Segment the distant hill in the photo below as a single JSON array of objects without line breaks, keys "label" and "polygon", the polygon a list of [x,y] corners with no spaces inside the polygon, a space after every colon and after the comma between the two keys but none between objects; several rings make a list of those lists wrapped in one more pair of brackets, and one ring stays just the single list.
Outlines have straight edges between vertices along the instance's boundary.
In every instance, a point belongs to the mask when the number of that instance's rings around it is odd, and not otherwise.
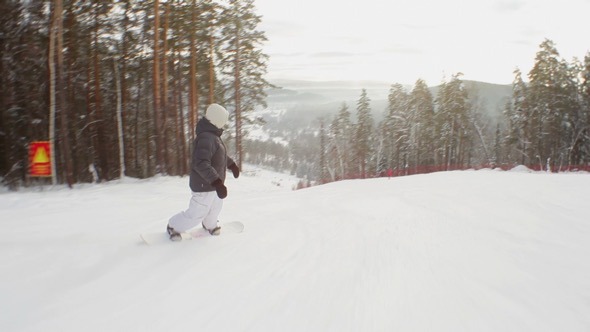
[{"label": "distant hill", "polygon": [[[359,98],[362,89],[366,88],[376,120],[380,119],[384,113],[387,106],[387,97],[392,84],[378,81],[312,81],[290,80],[278,80],[271,82],[279,88],[268,90],[267,102],[270,109],[279,109],[287,112],[283,113],[289,118],[305,117],[309,120],[316,120],[320,117],[325,117],[336,113],[343,103],[347,103],[350,111],[354,114],[356,107],[356,103]],[[502,121],[502,111],[506,102],[512,95],[511,85],[503,85],[464,80],[464,83],[477,110],[494,121]],[[440,85],[430,88],[434,98],[436,98]],[[411,92],[412,86],[405,86],[407,90]],[[295,121],[300,124],[307,121]],[[298,114],[291,114],[294,110]]]},{"label": "distant hill", "polygon": [[303,104],[343,102],[348,102],[358,100],[362,88],[367,89],[372,100],[387,99],[387,95],[391,85],[387,83],[374,81],[311,81],[289,80],[278,80],[271,83],[281,88],[268,90],[268,104]]},{"label": "distant hill", "polygon": [[[502,116],[502,112],[507,102],[511,97],[512,93],[512,85],[502,85],[483,82],[465,80],[463,81],[470,96],[472,102],[480,112],[489,115],[497,120]],[[436,98],[436,96],[441,85],[429,88]]]}]

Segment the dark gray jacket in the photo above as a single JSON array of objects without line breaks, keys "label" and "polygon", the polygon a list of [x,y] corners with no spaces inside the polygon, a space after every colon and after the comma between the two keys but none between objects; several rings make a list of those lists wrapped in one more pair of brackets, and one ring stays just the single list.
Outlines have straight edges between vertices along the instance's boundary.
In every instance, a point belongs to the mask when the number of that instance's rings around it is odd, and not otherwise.
[{"label": "dark gray jacket", "polygon": [[223,130],[216,127],[210,121],[203,117],[198,123],[196,127],[197,138],[195,139],[191,163],[190,183],[190,187],[193,192],[204,192],[215,191],[215,188],[211,185],[215,180],[219,179],[223,182],[225,181],[226,171],[227,167],[235,163],[231,158],[227,156],[226,148],[221,138]]}]

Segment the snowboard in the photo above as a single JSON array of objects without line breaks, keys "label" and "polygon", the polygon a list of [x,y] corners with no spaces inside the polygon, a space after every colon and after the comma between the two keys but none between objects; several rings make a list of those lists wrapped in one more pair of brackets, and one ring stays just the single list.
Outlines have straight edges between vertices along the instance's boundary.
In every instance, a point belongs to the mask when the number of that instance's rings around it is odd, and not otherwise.
[{"label": "snowboard", "polygon": [[[182,241],[171,241],[169,236],[167,232],[158,232],[144,233],[140,234],[140,237],[143,242],[148,245],[154,245],[168,243],[182,242],[199,238],[204,237],[211,237],[208,231],[207,231],[200,226],[188,232],[181,233]],[[241,233],[244,229],[244,224],[238,221],[233,221],[231,222],[219,223],[221,230],[220,234],[216,236],[222,236],[230,234]]]}]

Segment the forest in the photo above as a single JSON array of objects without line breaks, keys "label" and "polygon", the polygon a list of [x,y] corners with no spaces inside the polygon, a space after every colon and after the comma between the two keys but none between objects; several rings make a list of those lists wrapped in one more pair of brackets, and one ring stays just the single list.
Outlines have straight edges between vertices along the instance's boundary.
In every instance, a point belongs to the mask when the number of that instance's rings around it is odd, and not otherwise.
[{"label": "forest", "polygon": [[423,80],[418,79],[410,92],[406,91],[400,83],[392,85],[388,100],[388,107],[381,122],[375,125],[372,119],[367,96],[363,89],[356,106],[356,118],[354,122],[347,105],[343,104],[337,116],[322,129],[322,139],[320,175],[321,181],[372,176],[417,174],[435,171],[487,167],[509,168],[518,165],[525,165],[532,169],[549,171],[590,170],[590,54],[586,54],[583,63],[576,59],[570,62],[561,58],[553,41],[546,39],[540,45],[526,84],[519,69],[514,70],[515,77],[512,86],[512,96],[503,109],[504,120],[492,128],[478,109],[477,96],[470,96],[461,79],[462,74],[458,73],[440,86],[434,97]]},{"label": "forest", "polygon": [[[560,55],[554,42],[546,38],[540,45],[532,69],[525,75],[515,69],[511,97],[503,108],[503,121],[492,125],[479,110],[476,96],[467,91],[460,72],[443,82],[434,95],[424,80],[418,79],[410,90],[399,83],[391,84],[386,110],[371,109],[371,100],[366,90],[361,90],[355,106],[342,103],[335,116],[318,118],[317,128],[294,128],[282,137],[288,144],[248,139],[247,128],[251,124],[265,125],[254,111],[266,107],[267,89],[276,88],[265,79],[269,57],[261,50],[267,37],[258,28],[262,18],[256,14],[254,0],[230,0],[222,2],[210,0],[126,1],[2,0],[0,4],[0,156],[0,177],[3,184],[13,189],[36,183],[64,183],[70,186],[76,183],[106,181],[123,177],[149,178],[157,174],[184,175],[189,173],[189,159],[196,121],[210,102],[223,104],[231,112],[231,125],[223,135],[237,161],[266,165],[320,183],[345,179],[405,175],[435,171],[485,167],[507,168],[522,164],[537,170],[556,171],[588,169],[590,164],[590,53],[582,59],[564,60]],[[51,141],[53,178],[33,180],[29,175],[29,144],[35,141]],[[384,112],[377,122],[374,114]]]},{"label": "forest", "polygon": [[[371,109],[371,99],[364,88],[354,106],[344,102],[333,116],[317,118],[317,128],[300,129],[290,134],[288,147],[270,142],[263,144],[267,149],[250,150],[257,155],[257,161],[277,169],[290,168],[292,173],[303,179],[301,186],[347,179],[394,176],[474,168],[496,168],[509,169],[522,164],[533,170],[554,172],[583,170],[590,171],[590,53],[581,61],[575,58],[569,62],[561,58],[553,41],[545,39],[540,45],[532,68],[525,79],[519,68],[514,71],[512,94],[503,107],[500,121],[491,121],[482,109],[477,91],[468,90],[460,72],[455,74],[435,89],[436,93],[420,78],[410,89],[398,83],[390,85],[386,110]],[[375,115],[380,115],[378,122]]]},{"label": "forest", "polygon": [[232,129],[225,132],[240,165],[243,159],[241,126],[255,120],[248,114],[257,106],[265,106],[265,88],[272,86],[264,79],[268,56],[261,50],[266,37],[258,28],[261,18],[256,14],[253,0],[229,0],[222,3],[210,0],[124,1],[2,0],[0,6],[0,175],[5,185],[14,188],[33,180],[28,177],[29,159],[28,144],[34,141],[50,141],[54,164],[52,182],[72,184],[81,182],[104,181],[126,176],[144,178],[157,174],[178,175],[187,174],[190,147],[193,141],[196,121],[209,103],[223,104],[231,113]]}]

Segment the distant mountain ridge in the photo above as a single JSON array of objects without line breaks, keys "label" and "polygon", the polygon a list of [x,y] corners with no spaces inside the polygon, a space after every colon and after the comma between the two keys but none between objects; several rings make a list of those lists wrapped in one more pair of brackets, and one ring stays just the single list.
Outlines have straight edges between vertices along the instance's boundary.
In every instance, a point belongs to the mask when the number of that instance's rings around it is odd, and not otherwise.
[{"label": "distant mountain ridge", "polygon": [[[344,102],[348,107],[353,124],[357,121],[357,105],[362,89],[366,89],[370,102],[375,128],[384,118],[387,113],[388,97],[392,84],[374,81],[327,81],[321,82],[288,80],[270,82],[279,88],[268,89],[267,107],[258,109],[252,116],[265,120],[243,127],[247,133],[250,155],[253,160],[268,162],[270,167],[295,167],[302,172],[310,171],[309,155],[317,155],[320,144],[319,135],[322,125],[328,129]],[[512,93],[512,86],[464,80],[474,111],[478,113],[478,129],[487,137],[493,137],[498,124],[504,125],[506,120],[502,112]],[[435,100],[441,85],[429,88]],[[405,85],[407,92],[411,92],[413,86]]]},{"label": "distant mountain ridge", "polygon": [[[350,110],[353,114],[362,89],[366,89],[369,97],[374,114],[378,117],[384,112],[387,107],[388,94],[392,84],[378,81],[315,81],[293,80],[276,80],[271,83],[280,88],[269,89],[267,101],[269,108],[286,110],[288,112],[295,110],[299,112],[312,111],[319,116],[324,116],[337,112],[343,103],[347,103]],[[511,84],[503,85],[476,81],[464,80],[465,85],[477,111],[487,115],[496,121],[501,121],[502,112],[507,101],[511,98],[512,88]],[[440,85],[429,87],[434,99],[436,98]],[[409,93],[414,86],[409,85],[403,85]]]}]

